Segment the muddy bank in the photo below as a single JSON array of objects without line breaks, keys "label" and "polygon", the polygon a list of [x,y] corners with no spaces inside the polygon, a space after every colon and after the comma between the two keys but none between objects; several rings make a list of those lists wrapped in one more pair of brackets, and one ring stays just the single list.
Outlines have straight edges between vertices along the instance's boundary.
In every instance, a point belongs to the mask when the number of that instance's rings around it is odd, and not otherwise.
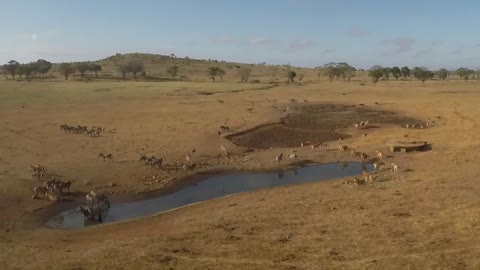
[{"label": "muddy bank", "polygon": [[391,124],[401,126],[408,124],[419,124],[423,122],[413,118],[403,116],[394,112],[376,110],[372,108],[361,105],[319,104],[300,104],[298,105],[290,105],[289,113],[286,117],[282,118],[282,124],[277,124],[253,129],[248,132],[244,132],[227,136],[227,138],[237,145],[250,147],[258,149],[264,149],[272,147],[297,147],[302,143],[317,144],[322,142],[333,141],[339,138],[348,138],[352,136],[342,131],[348,128],[352,128],[354,123],[368,120],[371,124],[369,128],[378,128],[378,125],[387,124]]}]

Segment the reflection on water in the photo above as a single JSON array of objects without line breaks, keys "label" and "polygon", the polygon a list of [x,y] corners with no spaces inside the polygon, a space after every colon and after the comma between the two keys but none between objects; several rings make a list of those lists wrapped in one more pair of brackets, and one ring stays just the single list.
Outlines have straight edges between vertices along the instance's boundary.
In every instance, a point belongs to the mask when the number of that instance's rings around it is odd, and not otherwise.
[{"label": "reflection on water", "polygon": [[[225,196],[231,194],[250,191],[272,187],[286,185],[319,181],[361,174],[363,166],[361,163],[331,163],[305,167],[296,170],[270,173],[238,173],[212,176],[185,187],[173,193],[155,198],[141,201],[126,203],[112,203],[108,213],[104,216],[104,222],[110,222],[145,216],[197,202]],[[82,214],[76,212],[76,207],[59,214],[48,221],[47,226],[61,228],[74,228],[83,227],[90,224],[85,224]],[[368,164],[369,170],[372,166]]]}]

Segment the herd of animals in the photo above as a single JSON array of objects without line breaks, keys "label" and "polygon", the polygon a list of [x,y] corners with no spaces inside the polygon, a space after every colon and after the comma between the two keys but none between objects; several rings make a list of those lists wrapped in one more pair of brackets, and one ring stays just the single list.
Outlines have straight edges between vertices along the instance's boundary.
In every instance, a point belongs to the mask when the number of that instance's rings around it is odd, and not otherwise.
[{"label": "herd of animals", "polygon": [[[385,165],[384,159],[387,158],[379,149],[375,150],[376,158],[366,161],[370,156],[362,152],[358,152],[344,144],[341,144],[342,138],[339,138],[337,147],[339,151],[344,152],[350,149],[350,154],[352,157],[359,158],[362,163],[362,173],[364,180],[354,176],[354,180],[347,182],[359,185],[374,181],[374,173],[382,170]],[[78,208],[77,212],[83,214],[85,220],[103,221],[105,214],[110,207],[110,203],[105,194],[92,191],[85,196],[87,205]],[[65,194],[70,191],[73,181],[61,181],[54,176],[49,180],[44,182],[42,186],[36,186],[34,189],[33,199],[38,199],[42,197],[56,203],[60,202]],[[64,124],[59,127],[66,133],[85,134],[91,136],[99,136],[106,128],[92,126],[90,129],[86,126],[71,126]],[[162,168],[166,161],[165,157],[146,156],[144,153],[140,158],[139,161],[156,169]],[[36,164],[29,167],[29,171],[32,177],[39,179],[44,178],[47,172],[46,165]],[[187,171],[192,169],[195,165],[191,156],[197,151],[194,149],[185,156],[185,162],[181,162],[177,161],[176,168],[180,167]],[[300,147],[309,146],[313,152],[317,148],[328,148],[328,143],[322,143],[312,144],[301,142]],[[356,129],[368,129],[371,123],[367,120],[352,124]],[[112,161],[114,156],[110,153],[99,153],[97,158],[106,161]],[[424,128],[424,124],[405,124],[406,129]],[[222,125],[217,133],[220,135],[225,132],[231,132],[230,127]],[[364,165],[367,161],[373,163],[374,172],[368,172]],[[392,172],[398,172],[400,167],[397,163],[390,162]],[[225,145],[221,145],[220,150],[224,157],[228,157],[228,151]],[[281,153],[275,157],[276,164],[280,164],[284,158],[284,154]],[[298,156],[294,149],[288,155],[290,160],[296,159]],[[427,127],[431,125],[432,121],[429,118],[425,125]],[[297,100],[293,99],[289,101],[296,104]],[[403,137],[408,137],[408,134],[404,134]],[[368,135],[364,132],[363,137]],[[305,99],[304,102],[309,102]]]},{"label": "herd of animals", "polygon": [[84,134],[91,137],[97,137],[101,135],[101,133],[105,131],[105,127],[100,127],[92,126],[89,130],[88,126],[83,126],[79,125],[75,126],[71,126],[66,124],[62,124],[59,129],[62,130],[66,133],[80,134]]}]

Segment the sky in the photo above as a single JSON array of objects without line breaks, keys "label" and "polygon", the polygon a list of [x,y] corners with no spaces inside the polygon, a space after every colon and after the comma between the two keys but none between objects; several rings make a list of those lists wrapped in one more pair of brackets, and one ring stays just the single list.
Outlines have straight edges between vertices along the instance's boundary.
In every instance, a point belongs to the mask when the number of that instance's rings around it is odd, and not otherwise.
[{"label": "sky", "polygon": [[163,54],[175,54],[179,57],[222,60],[251,63],[288,64],[296,66],[315,67],[331,62],[346,62],[358,68],[368,68],[374,65],[393,66],[425,66],[432,69],[465,67],[480,68],[480,1],[408,0],[397,1],[323,0],[159,0],[155,1],[137,0],[62,1],[58,0],[39,1],[33,0],[0,0],[0,24],[2,28],[0,35],[0,64],[14,59],[22,63],[45,59],[53,62],[99,60],[117,53],[137,52]]}]

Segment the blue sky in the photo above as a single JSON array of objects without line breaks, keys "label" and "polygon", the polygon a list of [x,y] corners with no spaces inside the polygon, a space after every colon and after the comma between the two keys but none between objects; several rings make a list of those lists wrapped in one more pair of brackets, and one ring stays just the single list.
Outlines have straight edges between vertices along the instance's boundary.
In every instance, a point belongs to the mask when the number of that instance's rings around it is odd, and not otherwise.
[{"label": "blue sky", "polygon": [[120,0],[84,1],[52,0],[48,1],[20,0],[10,1],[0,0],[2,32],[0,36],[0,64],[12,59],[22,62],[27,62],[42,58],[55,62],[101,59],[116,53],[141,52],[166,54],[175,53],[178,57],[205,58],[243,62],[278,64],[288,64],[311,67],[334,61],[345,61],[359,68],[367,68],[376,64],[387,66],[425,66],[432,68],[480,67],[480,16],[480,1],[406,0],[399,1],[311,0],[265,0],[261,1],[211,0],[130,1]]}]

